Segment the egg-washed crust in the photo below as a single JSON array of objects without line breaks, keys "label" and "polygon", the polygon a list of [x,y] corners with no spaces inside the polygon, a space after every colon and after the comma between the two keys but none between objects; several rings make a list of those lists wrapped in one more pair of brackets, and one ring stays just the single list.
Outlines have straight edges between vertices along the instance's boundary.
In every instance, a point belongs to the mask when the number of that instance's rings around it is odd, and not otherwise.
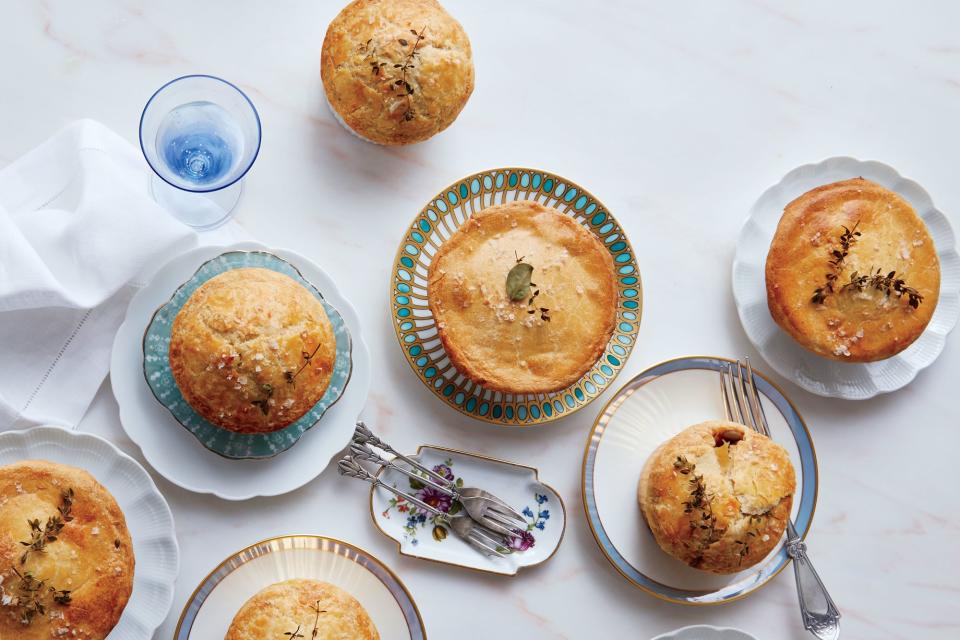
[{"label": "egg-washed crust", "polygon": [[[15,596],[12,590],[17,578],[13,571],[28,572],[59,590],[70,590],[71,601],[68,606],[47,602],[46,614],[36,616],[28,627],[20,623],[16,606],[0,606],[0,639],[37,640],[61,637],[83,640],[103,640],[119,620],[132,592],[135,564],[132,541],[122,512],[111,494],[86,471],[70,466],[39,460],[27,460],[0,467],[0,602],[5,601],[4,596]],[[61,492],[73,488],[72,521],[66,523],[55,541],[48,542],[43,551],[30,553],[24,565],[19,563],[25,548],[20,542],[31,538],[28,520],[38,519],[42,528],[50,516],[57,515],[62,502]]]},{"label": "egg-washed crust", "polygon": [[[321,77],[328,101],[347,126],[368,140],[385,145],[401,145],[423,141],[448,127],[463,109],[474,88],[474,70],[470,42],[461,25],[436,0],[356,0],[345,7],[329,25],[322,47],[321,62]],[[405,78],[414,92],[407,97],[397,84],[402,70],[393,65],[404,65],[418,38],[413,32],[424,34]],[[373,63],[387,63],[380,71],[374,72]]]},{"label": "egg-washed crust", "polygon": [[[473,215],[439,248],[428,269],[428,303],[446,353],[458,371],[487,389],[509,393],[543,393],[561,390],[576,382],[601,356],[613,332],[616,315],[617,286],[612,257],[598,238],[571,217],[532,201],[519,201],[489,207]],[[518,257],[533,267],[532,279],[540,293],[530,306],[527,299],[512,302],[506,292],[506,277]],[[541,319],[541,308],[548,309],[549,322]]]},{"label": "egg-washed crust", "polygon": [[[786,450],[768,438],[736,423],[720,421],[709,421],[689,427],[664,443],[649,457],[641,473],[638,496],[643,515],[659,546],[671,556],[697,569],[720,574],[734,573],[747,569],[762,560],[779,542],[790,514],[796,485],[796,475]],[[689,507],[697,476],[701,477],[705,488],[703,506]],[[735,444],[726,443],[721,436],[730,430],[742,438]],[[693,465],[693,471],[684,474],[677,465],[678,457]]]},{"label": "egg-washed crust", "polygon": [[207,281],[192,294],[176,316],[172,326],[169,357],[172,374],[184,398],[197,413],[210,422],[231,431],[245,433],[266,433],[284,428],[308,412],[323,396],[330,382],[336,358],[336,342],[331,323],[321,302],[305,287],[286,275],[265,268],[239,268],[224,272]]},{"label": "egg-washed crust", "polygon": [[[933,241],[924,224],[906,200],[894,192],[862,177],[821,186],[808,192],[787,205],[772,241],[766,263],[766,284],[769,309],[774,320],[803,347],[827,358],[850,362],[868,362],[888,358],[905,349],[919,337],[929,322],[937,305],[940,287],[940,266]],[[888,296],[874,289],[838,291],[856,270],[859,274],[875,273],[879,268],[884,276],[893,271],[924,298],[916,309],[910,306],[907,297]],[[835,291],[821,304],[812,301],[813,292],[825,283],[833,250],[838,249],[843,227],[854,229],[859,232],[839,272]]]},{"label": "egg-washed crust", "polygon": [[[285,633],[294,632],[299,626],[300,631],[307,640],[378,640],[380,636],[368,613],[354,597],[342,589],[328,583],[305,579],[293,579],[270,585],[251,597],[241,608],[232,621],[224,640],[257,640],[286,638]],[[316,607],[320,610],[317,636],[311,635],[317,618]]]}]

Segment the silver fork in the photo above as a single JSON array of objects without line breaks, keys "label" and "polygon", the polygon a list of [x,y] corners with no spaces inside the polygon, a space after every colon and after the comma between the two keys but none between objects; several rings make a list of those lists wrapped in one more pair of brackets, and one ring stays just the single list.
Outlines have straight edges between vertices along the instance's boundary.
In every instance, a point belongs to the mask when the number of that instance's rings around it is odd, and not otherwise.
[{"label": "silver fork", "polygon": [[[787,519],[786,551],[793,561],[798,596],[804,627],[821,640],[837,640],[840,634],[839,619],[841,614],[807,556],[805,543],[796,530],[791,518]],[[745,358],[745,366],[738,361],[720,368],[720,381],[724,407],[727,419],[744,425],[770,438],[771,435],[749,359]]]},{"label": "silver fork", "polygon": [[[382,466],[388,466],[403,474],[422,482],[460,502],[469,515],[479,523],[505,536],[514,535],[514,529],[526,527],[528,523],[518,511],[496,496],[479,488],[467,487],[458,487],[448,479],[416,461],[398,452],[371,432],[363,422],[357,422],[350,453],[357,459],[373,462]],[[395,456],[395,460],[389,460],[375,452],[371,447],[375,447]],[[427,477],[412,472],[396,463],[397,458]]]},{"label": "silver fork", "polygon": [[469,515],[451,515],[436,508],[422,501],[415,497],[385,483],[359,465],[349,454],[338,461],[338,470],[341,475],[366,481],[376,486],[382,487],[414,505],[436,516],[437,521],[446,524],[461,538],[487,555],[503,557],[512,551],[507,544],[507,539],[498,533],[489,530],[477,523]]}]

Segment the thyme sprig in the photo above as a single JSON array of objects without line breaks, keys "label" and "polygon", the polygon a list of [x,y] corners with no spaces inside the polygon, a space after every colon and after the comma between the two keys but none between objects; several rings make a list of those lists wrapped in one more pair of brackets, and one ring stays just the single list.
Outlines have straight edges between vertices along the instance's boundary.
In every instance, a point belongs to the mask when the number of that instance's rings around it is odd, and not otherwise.
[{"label": "thyme sprig", "polygon": [[73,520],[72,511],[74,496],[73,488],[61,491],[61,503],[58,509],[58,514],[49,517],[42,529],[39,519],[27,520],[30,527],[30,541],[20,541],[21,545],[27,548],[20,557],[20,565],[24,565],[31,552],[43,552],[47,543],[56,541],[65,524]]},{"label": "thyme sprig", "polygon": [[[312,631],[310,636],[311,640],[315,640],[317,638],[319,630],[319,618],[321,614],[326,613],[326,610],[320,609],[320,601],[316,601],[315,605],[309,606],[310,609],[315,612],[315,619]],[[293,640],[297,638],[305,638],[306,636],[301,632],[302,628],[302,625],[298,624],[296,630],[282,633],[290,640]]]},{"label": "thyme sprig", "polygon": [[[415,38],[411,46],[409,39],[402,37],[397,39],[397,43],[404,48],[410,46],[410,50],[405,55],[402,62],[392,64],[379,58],[376,46],[372,46],[372,38],[359,46],[360,52],[367,54],[365,59],[370,65],[372,75],[389,80],[394,94],[405,97],[407,105],[403,115],[404,121],[411,121],[414,117],[412,99],[415,89],[408,79],[408,73],[416,67],[415,63],[420,55],[419,48],[425,36],[426,24],[418,31],[410,28],[410,32]],[[387,69],[392,69],[395,75],[391,78],[388,74]]]},{"label": "thyme sprig", "polygon": [[[868,273],[864,274],[854,271],[850,276],[849,281],[839,287],[839,292],[850,290],[864,291],[870,289],[881,291],[888,297],[895,294],[899,298],[906,296],[910,306],[916,309],[924,298],[916,289],[908,286],[902,277],[898,278],[895,270],[884,275],[882,268],[871,267]],[[831,249],[828,263],[832,269],[825,275],[825,283],[814,290],[811,302],[815,304],[823,304],[828,296],[838,292],[836,285],[843,266],[852,246],[862,234],[857,229],[859,221],[851,228],[842,225],[843,231],[839,238],[839,248]]]},{"label": "thyme sprig", "polygon": [[[14,598],[10,604],[16,607],[16,615],[22,625],[29,625],[36,616],[45,614],[49,601],[64,606],[71,604],[71,591],[48,586],[45,580],[40,580],[30,571],[21,572],[16,566],[11,569],[18,580],[13,587]],[[72,511],[75,496],[73,488],[68,488],[60,493],[61,502],[58,508],[58,514],[49,517],[42,527],[39,519],[27,520],[30,527],[30,539],[19,543],[26,548],[18,560],[21,566],[25,564],[30,554],[44,552],[48,544],[57,540],[66,523],[73,521]]]},{"label": "thyme sprig", "polygon": [[698,565],[702,559],[702,553],[713,543],[719,539],[720,533],[716,527],[716,517],[712,512],[711,495],[707,493],[707,487],[702,475],[696,473],[696,465],[682,456],[678,456],[672,465],[681,474],[690,476],[689,485],[689,499],[683,503],[685,513],[690,514],[695,512],[699,513],[699,519],[693,516],[690,520],[691,535],[699,542],[696,551],[697,555],[692,562],[693,567]]},{"label": "thyme sprig", "polygon": [[900,298],[907,296],[909,305],[916,309],[923,300],[923,296],[915,289],[906,285],[904,279],[896,277],[896,271],[891,271],[885,275],[882,274],[882,268],[877,268],[875,272],[871,266],[871,271],[866,274],[859,274],[856,270],[851,274],[850,281],[842,286],[840,290],[853,289],[863,291],[869,288],[884,292],[886,298],[893,294]]},{"label": "thyme sprig", "polygon": [[831,258],[828,262],[831,268],[829,272],[825,274],[825,283],[816,289],[810,301],[816,304],[822,304],[827,296],[835,292],[835,283],[852,246],[862,234],[857,230],[859,219],[852,228],[842,225],[843,231],[839,239],[839,249],[835,248],[830,251]]},{"label": "thyme sprig", "polygon": [[310,363],[319,350],[321,343],[318,343],[316,347],[309,353],[305,350],[300,351],[304,361],[299,368],[295,372],[288,370],[284,372],[284,378],[288,384],[293,384],[295,380],[300,374]]}]

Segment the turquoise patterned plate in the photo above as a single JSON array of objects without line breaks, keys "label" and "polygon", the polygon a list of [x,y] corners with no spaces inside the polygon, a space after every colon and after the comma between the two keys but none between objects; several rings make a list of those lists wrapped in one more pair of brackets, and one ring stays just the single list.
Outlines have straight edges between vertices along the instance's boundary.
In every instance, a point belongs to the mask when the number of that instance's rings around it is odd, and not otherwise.
[{"label": "turquoise patterned plate", "polygon": [[[199,440],[205,447],[222,456],[233,459],[268,458],[276,455],[292,447],[306,431],[318,422],[326,410],[341,397],[350,379],[352,367],[350,333],[338,310],[328,303],[316,287],[306,280],[296,268],[286,261],[270,253],[259,251],[230,251],[205,262],[188,281],[179,287],[169,301],[157,310],[147,328],[143,340],[143,367],[146,380],[157,401],[168,409],[175,419]],[[216,426],[199,416],[184,399],[174,380],[169,364],[168,352],[173,319],[196,289],[212,277],[233,269],[247,267],[267,268],[289,276],[307,288],[323,305],[332,324],[336,340],[336,359],[330,384],[323,397],[302,417],[284,429],[268,434],[250,434],[234,433]]]},{"label": "turquoise patterned plate", "polygon": [[[466,415],[499,425],[520,426],[549,422],[573,413],[585,407],[608,387],[623,367],[636,341],[642,309],[642,292],[639,271],[633,249],[618,222],[592,194],[569,180],[545,171],[521,168],[499,168],[471,175],[447,187],[426,204],[408,229],[397,253],[391,273],[391,300],[393,324],[403,353],[413,370],[428,388],[448,405]],[[518,395],[495,392],[475,384],[454,368],[441,345],[427,301],[426,277],[431,258],[452,233],[473,214],[487,207],[515,200],[533,200],[571,216],[597,236],[611,251],[618,276],[617,321],[615,331],[602,356],[586,374],[572,386],[555,393]]]}]

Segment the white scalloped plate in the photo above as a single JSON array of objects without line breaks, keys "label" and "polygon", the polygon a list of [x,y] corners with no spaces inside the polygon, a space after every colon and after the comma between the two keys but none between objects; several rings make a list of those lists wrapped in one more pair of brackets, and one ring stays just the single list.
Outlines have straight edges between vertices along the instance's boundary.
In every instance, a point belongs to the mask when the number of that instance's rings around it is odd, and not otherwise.
[{"label": "white scalloped plate", "polygon": [[179,571],[179,552],[171,511],[153,481],[141,465],[107,441],[95,435],[71,431],[58,427],[36,427],[26,430],[0,433],[0,466],[27,459],[41,459],[85,469],[111,493],[124,513],[134,546],[135,566],[133,591],[117,625],[109,635],[109,640],[148,640],[166,617],[172,604],[174,584]]},{"label": "white scalloped plate", "polygon": [[739,629],[717,627],[709,625],[697,625],[680,628],[657,636],[651,640],[758,640],[753,636]]},{"label": "white scalloped plate", "polygon": [[[114,341],[111,357],[111,385],[118,404],[122,426],[131,439],[140,447],[148,463],[159,473],[176,485],[193,492],[210,493],[226,500],[244,500],[257,496],[274,496],[294,490],[314,479],[349,441],[357,419],[366,402],[370,381],[370,356],[363,339],[358,313],[338,290],[332,278],[310,260],[291,251],[270,249],[259,244],[246,242],[225,247],[202,247],[178,256],[159,268],[148,284],[133,297]],[[304,434],[295,446],[273,458],[255,460],[227,459],[207,449],[189,432],[180,425],[169,411],[157,401],[144,378],[142,344],[144,331],[157,309],[168,301],[175,290],[194,275],[199,265],[228,251],[267,251],[290,263],[340,312],[352,338],[352,370],[350,382],[339,401],[325,412],[319,423]]]},{"label": "white scalloped plate", "polygon": [[[740,320],[751,343],[774,370],[808,391],[823,396],[851,399],[865,399],[902,388],[913,380],[920,371],[934,362],[943,350],[947,335],[954,327],[960,314],[960,258],[956,250],[954,233],[946,216],[935,207],[929,195],[919,184],[902,176],[890,166],[874,161],[863,161],[848,157],[833,157],[816,164],[801,166],[788,173],[778,184],[768,189],[754,205],[739,235],[732,270],[733,292]],[[822,185],[859,176],[871,180],[900,194],[912,205],[927,227],[936,246],[941,268],[941,288],[937,307],[927,328],[911,346],[893,357],[872,363],[848,363],[831,360],[807,351],[776,325],[768,310],[765,282],[765,260],[777,225],[787,204],[807,191]]]}]

